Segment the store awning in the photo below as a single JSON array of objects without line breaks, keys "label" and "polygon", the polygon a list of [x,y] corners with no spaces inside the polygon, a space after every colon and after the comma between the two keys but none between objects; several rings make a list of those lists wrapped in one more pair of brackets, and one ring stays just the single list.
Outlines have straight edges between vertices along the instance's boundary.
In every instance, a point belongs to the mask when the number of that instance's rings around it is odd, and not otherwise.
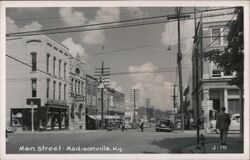
[{"label": "store awning", "polygon": [[[117,115],[104,115],[104,117],[102,118],[107,119],[122,119]],[[97,120],[101,120],[101,115],[86,115],[92,119]]]},{"label": "store awning", "polygon": [[86,115],[90,118],[96,120],[101,120],[101,117],[99,117],[96,115]]}]

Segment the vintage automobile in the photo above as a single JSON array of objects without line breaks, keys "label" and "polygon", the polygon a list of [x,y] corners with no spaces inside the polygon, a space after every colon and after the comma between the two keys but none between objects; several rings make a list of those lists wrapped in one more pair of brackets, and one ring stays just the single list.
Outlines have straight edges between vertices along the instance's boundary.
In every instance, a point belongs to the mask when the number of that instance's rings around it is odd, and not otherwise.
[{"label": "vintage automobile", "polygon": [[174,125],[172,121],[168,120],[163,120],[165,121],[159,121],[159,123],[155,126],[156,132],[161,131],[172,132],[174,129]]},{"label": "vintage automobile", "polygon": [[16,131],[16,127],[10,126],[6,128],[6,132],[9,133],[14,133]]},{"label": "vintage automobile", "polygon": [[[231,116],[230,114],[231,122],[231,123],[229,127],[229,131],[239,131],[240,129],[240,114],[232,114]],[[213,132],[217,133],[218,135],[219,131],[217,128],[216,130],[216,120],[212,120],[211,122],[210,120],[210,131]]]}]

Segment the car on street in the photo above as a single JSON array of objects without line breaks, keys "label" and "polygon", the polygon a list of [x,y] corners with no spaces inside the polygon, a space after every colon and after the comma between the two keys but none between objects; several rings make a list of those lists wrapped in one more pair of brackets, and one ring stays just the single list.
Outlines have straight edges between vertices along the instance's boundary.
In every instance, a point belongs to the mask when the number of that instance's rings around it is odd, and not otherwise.
[{"label": "car on street", "polygon": [[165,121],[161,121],[155,126],[156,132],[161,131],[172,132],[174,129],[174,125],[172,121],[168,120],[163,120]]},{"label": "car on street", "polygon": [[[229,127],[229,131],[239,131],[240,129],[240,114],[232,114],[231,116],[230,114],[231,122]],[[219,132],[216,128],[216,120],[212,120],[211,122],[210,120],[210,131],[213,132],[217,133],[218,134]]]},{"label": "car on street", "polygon": [[6,128],[7,133],[14,133],[16,131],[16,127],[10,126]]}]

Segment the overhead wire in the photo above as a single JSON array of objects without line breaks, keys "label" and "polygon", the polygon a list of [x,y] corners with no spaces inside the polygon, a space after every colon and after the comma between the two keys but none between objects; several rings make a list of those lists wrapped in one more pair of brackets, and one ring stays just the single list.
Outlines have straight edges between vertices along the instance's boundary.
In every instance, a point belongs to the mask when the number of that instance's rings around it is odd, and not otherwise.
[{"label": "overhead wire", "polygon": [[[175,20],[161,20],[156,21],[150,21],[146,23],[145,22],[130,24],[125,25],[118,21],[114,22],[110,22],[95,24],[91,24],[83,26],[65,27],[61,28],[57,28],[44,30],[33,31],[23,32],[9,33],[8,32],[7,37],[16,36],[29,36],[33,35],[50,34],[54,34],[74,32],[81,32],[99,30],[112,29],[117,28],[121,28],[138,26],[147,25],[158,24],[163,23],[177,21]],[[115,23],[120,23],[117,25],[118,24],[111,26],[107,26],[96,28],[85,29],[82,27],[99,26],[112,24]],[[204,18],[220,16],[233,14],[235,13],[227,13],[225,14],[221,14],[204,16],[201,18]],[[136,21],[136,19],[131,19],[129,20],[123,20],[126,21]],[[193,17],[191,18],[185,18],[185,20],[195,19]],[[77,29],[79,30],[68,30],[67,32],[67,29]],[[60,30],[66,29],[66,31],[57,31]],[[49,32],[52,31],[55,30],[55,32]],[[79,29],[80,27],[82,29]],[[164,18],[166,18],[165,16]]]}]

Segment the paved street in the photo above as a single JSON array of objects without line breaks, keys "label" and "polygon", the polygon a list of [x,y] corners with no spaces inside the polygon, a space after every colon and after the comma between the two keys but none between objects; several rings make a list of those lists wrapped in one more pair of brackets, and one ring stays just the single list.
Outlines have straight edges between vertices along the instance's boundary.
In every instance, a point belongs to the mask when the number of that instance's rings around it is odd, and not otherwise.
[{"label": "paved street", "polygon": [[[147,129],[142,133],[137,130],[129,130],[124,132],[118,131],[76,131],[72,132],[68,131],[61,132],[31,133],[19,133],[9,134],[10,143],[7,144],[6,150],[7,154],[16,154],[14,153],[23,154],[38,154],[36,153],[43,154],[43,153],[50,154],[60,154],[65,153],[69,154],[90,153],[155,153],[181,153],[183,149],[196,143],[196,131],[188,131],[182,132],[176,131],[171,133],[165,132],[156,132],[152,129]],[[219,139],[217,134],[205,134],[207,143],[216,143]],[[227,142],[234,142],[238,141],[239,134],[230,134]]]}]

